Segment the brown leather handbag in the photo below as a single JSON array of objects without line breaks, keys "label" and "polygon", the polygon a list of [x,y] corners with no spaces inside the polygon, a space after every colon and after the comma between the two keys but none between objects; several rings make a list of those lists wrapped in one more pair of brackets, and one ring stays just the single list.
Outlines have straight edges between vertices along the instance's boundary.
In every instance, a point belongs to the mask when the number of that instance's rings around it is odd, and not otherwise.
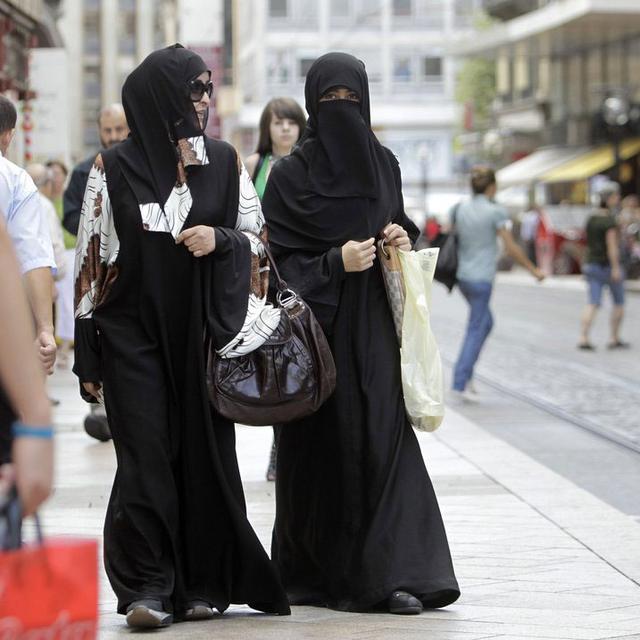
[{"label": "brown leather handbag", "polygon": [[277,284],[276,304],[282,310],[279,326],[261,347],[245,355],[233,358],[221,358],[209,345],[207,363],[207,385],[212,406],[223,416],[242,425],[267,426],[292,421],[314,413],[334,391],[336,380],[335,364],[325,335],[308,305],[282,279],[267,244],[263,241]]}]

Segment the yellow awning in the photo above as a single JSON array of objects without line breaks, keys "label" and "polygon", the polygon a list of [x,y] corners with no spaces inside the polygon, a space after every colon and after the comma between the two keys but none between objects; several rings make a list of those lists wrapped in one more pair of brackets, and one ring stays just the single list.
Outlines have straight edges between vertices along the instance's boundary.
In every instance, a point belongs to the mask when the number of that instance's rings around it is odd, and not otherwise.
[{"label": "yellow awning", "polygon": [[[613,145],[604,145],[587,152],[546,173],[539,178],[539,182],[570,182],[588,179],[613,167],[615,163],[614,150]],[[620,146],[620,160],[627,160],[640,152],[640,138],[634,138],[624,141]]]}]

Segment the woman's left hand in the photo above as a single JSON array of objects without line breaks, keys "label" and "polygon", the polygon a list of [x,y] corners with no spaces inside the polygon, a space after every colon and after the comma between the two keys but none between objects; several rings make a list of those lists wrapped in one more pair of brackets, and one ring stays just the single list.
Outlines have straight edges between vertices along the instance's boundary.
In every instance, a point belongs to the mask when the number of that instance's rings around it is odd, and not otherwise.
[{"label": "woman's left hand", "polygon": [[177,244],[183,243],[190,252],[196,257],[201,257],[209,254],[215,250],[215,231],[213,227],[202,225],[197,225],[181,232],[176,239]]},{"label": "woman's left hand", "polygon": [[407,231],[399,225],[394,223],[390,223],[384,228],[382,233],[387,244],[394,246],[404,251],[410,251],[412,247]]}]

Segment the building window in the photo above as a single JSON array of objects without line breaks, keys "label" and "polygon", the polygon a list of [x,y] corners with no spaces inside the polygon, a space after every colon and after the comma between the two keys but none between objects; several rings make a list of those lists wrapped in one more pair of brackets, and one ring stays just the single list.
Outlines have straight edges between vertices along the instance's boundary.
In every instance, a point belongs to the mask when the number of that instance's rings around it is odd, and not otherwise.
[{"label": "building window", "polygon": [[100,72],[98,68],[88,67],[84,71],[83,85],[85,101],[90,101],[99,104],[101,97],[101,91]]},{"label": "building window", "polygon": [[331,18],[343,19],[349,17],[351,12],[351,3],[347,0],[331,0],[330,5],[330,12]]},{"label": "building window", "polygon": [[304,81],[309,70],[314,62],[316,58],[308,57],[300,58],[298,62],[298,73],[299,79]]},{"label": "building window", "polygon": [[399,83],[408,83],[412,81],[412,60],[410,55],[398,55],[394,57],[393,64],[393,81]]},{"label": "building window", "polygon": [[89,12],[86,12],[84,16],[84,53],[87,55],[99,55],[101,50],[100,41],[100,17],[98,12],[93,11]]},{"label": "building window", "polygon": [[473,24],[473,20],[476,14],[481,8],[479,0],[454,0],[454,23],[455,27],[460,28],[471,27]]},{"label": "building window", "polygon": [[120,24],[118,39],[118,50],[120,54],[127,55],[131,55],[135,53],[136,49],[136,21],[135,14],[130,11],[122,11],[119,18]]},{"label": "building window", "polygon": [[428,56],[422,58],[422,66],[423,78],[426,80],[441,80],[442,76],[442,58],[438,57],[432,57]]},{"label": "building window", "polygon": [[271,50],[267,56],[267,79],[270,84],[274,84],[283,85],[288,83],[290,78],[289,59],[287,51],[279,50]]},{"label": "building window", "polygon": [[392,4],[394,16],[412,16],[412,0],[393,0],[393,4]]},{"label": "building window", "polygon": [[286,18],[288,14],[288,0],[269,0],[269,16],[275,18]]}]

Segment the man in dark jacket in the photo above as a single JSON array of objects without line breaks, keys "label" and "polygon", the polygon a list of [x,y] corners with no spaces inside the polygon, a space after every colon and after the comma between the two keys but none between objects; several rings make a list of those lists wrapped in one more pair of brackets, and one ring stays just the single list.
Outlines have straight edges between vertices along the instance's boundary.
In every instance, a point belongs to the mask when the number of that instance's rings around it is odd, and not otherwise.
[{"label": "man in dark jacket", "polygon": [[[80,163],[74,168],[68,185],[63,197],[63,204],[64,210],[63,225],[65,229],[74,235],[77,235],[81,210],[88,177],[98,151]],[[122,104],[113,104],[101,109],[98,119],[99,132],[102,149],[106,149],[126,139],[129,134],[129,130]],[[111,435],[106,414],[103,407],[99,405],[92,405],[91,413],[85,417],[84,425],[85,431],[92,437],[101,441],[106,441],[110,439]]]},{"label": "man in dark jacket", "polygon": [[[77,232],[84,193],[90,170],[98,153],[98,151],[81,162],[74,168],[68,185],[63,197],[64,214],[63,223],[64,228],[75,236]],[[127,138],[129,131],[123,107],[117,103],[102,108],[98,120],[98,127],[102,149],[107,149]]]}]

